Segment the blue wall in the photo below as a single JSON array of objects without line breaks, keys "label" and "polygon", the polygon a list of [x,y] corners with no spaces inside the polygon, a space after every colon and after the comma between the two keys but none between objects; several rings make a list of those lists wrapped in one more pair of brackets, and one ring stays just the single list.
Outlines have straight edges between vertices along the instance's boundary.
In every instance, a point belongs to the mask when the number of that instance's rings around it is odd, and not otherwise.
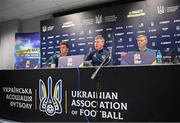
[{"label": "blue wall", "polygon": [[94,37],[99,34],[105,38],[106,42],[105,48],[113,47],[113,64],[120,64],[120,52],[125,51],[132,51],[137,50],[136,37],[139,34],[146,34],[149,40],[148,47],[156,50],[159,49],[163,54],[163,58],[170,58],[180,54],[180,7],[180,0],[147,0],[133,3],[117,5],[112,7],[102,8],[90,11],[82,12],[64,16],[53,18],[55,19],[45,20],[41,22],[41,63],[43,67],[47,59],[55,53],[59,53],[59,43],[62,41],[68,41],[70,45],[69,55],[82,54],[86,54],[92,50],[93,48]]}]

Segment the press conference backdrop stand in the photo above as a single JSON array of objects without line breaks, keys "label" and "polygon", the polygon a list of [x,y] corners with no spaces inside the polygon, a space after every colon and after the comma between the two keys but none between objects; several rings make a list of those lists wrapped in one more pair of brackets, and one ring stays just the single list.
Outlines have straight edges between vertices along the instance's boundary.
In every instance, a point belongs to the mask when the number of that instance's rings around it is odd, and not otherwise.
[{"label": "press conference backdrop stand", "polygon": [[[29,122],[38,121],[44,122],[77,121],[75,122],[110,121],[108,122],[117,121],[117,122],[124,121],[130,122],[134,121],[138,122],[143,121],[162,121],[160,122],[169,121],[180,121],[179,113],[180,115],[180,95],[179,77],[180,65],[159,65],[147,66],[141,65],[143,66],[132,66],[110,67],[102,67],[100,77],[100,81],[95,79],[89,79],[94,71],[94,67],[84,68],[79,68],[80,74],[80,81],[78,81],[77,73],[77,69],[74,68],[62,69],[19,70],[0,70],[0,95],[1,99],[0,104],[0,118],[20,122],[24,121]],[[39,81],[42,80],[48,93],[48,85],[47,83],[50,76],[52,79],[53,97],[57,96],[53,94],[55,89],[58,95],[59,90],[55,88],[60,79],[62,82],[62,91],[60,91],[62,95],[60,103],[62,107],[62,112],[56,112],[54,115],[50,116],[45,111],[41,111],[39,108],[41,102],[39,98],[40,95],[39,90]],[[30,97],[25,101],[16,99],[16,98],[21,99],[17,96],[32,96],[32,101]],[[80,107],[77,100],[86,102],[86,106],[83,106],[80,102]],[[94,92],[98,93],[102,97],[93,96]],[[86,117],[82,114],[81,109],[85,110]],[[15,89],[20,89],[24,89],[24,91],[12,91]],[[101,104],[101,108],[96,106]],[[97,83],[99,83],[99,87],[97,87]],[[88,104],[92,104],[89,108]],[[120,104],[119,109],[117,106]],[[106,102],[109,105],[105,105]],[[30,89],[32,93],[29,92]],[[28,89],[26,93],[26,89]]]}]

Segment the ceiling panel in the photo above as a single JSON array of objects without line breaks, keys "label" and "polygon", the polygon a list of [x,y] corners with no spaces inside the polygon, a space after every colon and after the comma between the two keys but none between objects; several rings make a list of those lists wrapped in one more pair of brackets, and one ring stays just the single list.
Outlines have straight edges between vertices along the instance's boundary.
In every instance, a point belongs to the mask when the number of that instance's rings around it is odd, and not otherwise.
[{"label": "ceiling panel", "polygon": [[52,14],[58,12],[62,9],[62,8],[58,6],[56,7],[55,7],[47,9],[41,11],[28,13],[29,14],[22,15],[20,19],[24,19],[31,18],[38,16],[49,14]]},{"label": "ceiling panel", "polygon": [[98,3],[97,0],[91,0],[93,1],[87,0],[83,0],[85,1],[80,0],[82,1],[77,2],[79,1],[69,3],[67,4],[62,5],[63,8],[67,10],[72,9],[73,9],[86,6],[96,4]]},{"label": "ceiling panel", "polygon": [[34,0],[0,0],[0,10],[9,8],[15,6],[19,6],[33,1]]},{"label": "ceiling panel", "polygon": [[16,7],[12,8],[6,9],[0,12],[2,12],[2,17],[6,19],[6,18],[11,19],[9,18],[19,17],[27,13],[25,12],[27,11],[24,11],[21,9],[17,7],[15,8]]},{"label": "ceiling panel", "polygon": [[82,2],[86,0],[53,0],[54,2],[61,6],[65,4],[67,4],[75,2]]},{"label": "ceiling panel", "polygon": [[88,6],[100,3],[103,3],[112,1],[114,0],[0,0],[0,22],[1,22],[14,19],[26,19],[30,18],[47,14],[52,14],[57,12],[61,12],[74,9]]},{"label": "ceiling panel", "polygon": [[34,12],[44,10],[50,8],[56,7],[58,5],[56,3],[51,0],[36,0],[27,4],[25,4],[21,6],[18,7],[28,12]]}]

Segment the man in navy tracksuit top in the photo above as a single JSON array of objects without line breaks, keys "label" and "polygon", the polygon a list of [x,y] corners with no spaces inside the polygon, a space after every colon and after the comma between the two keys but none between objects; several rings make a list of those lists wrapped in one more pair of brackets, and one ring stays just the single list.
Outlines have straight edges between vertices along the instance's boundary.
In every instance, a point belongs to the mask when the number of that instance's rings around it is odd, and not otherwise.
[{"label": "man in navy tracksuit top", "polygon": [[96,50],[91,52],[86,56],[85,61],[91,61],[91,64],[94,66],[99,66],[105,59],[106,58],[108,59],[106,61],[104,65],[108,65],[110,64],[110,60],[111,59],[107,58],[108,56],[109,58],[110,54],[107,50],[104,49],[104,45],[105,41],[103,37],[101,35],[97,35],[95,38],[95,44],[94,42],[95,49]]}]

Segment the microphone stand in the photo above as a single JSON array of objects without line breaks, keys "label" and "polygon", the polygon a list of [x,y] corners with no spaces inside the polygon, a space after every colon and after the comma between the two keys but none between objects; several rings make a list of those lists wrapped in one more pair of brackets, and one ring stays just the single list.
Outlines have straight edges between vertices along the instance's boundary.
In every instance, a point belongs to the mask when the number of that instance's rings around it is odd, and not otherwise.
[{"label": "microphone stand", "polygon": [[45,61],[45,67],[48,68],[49,68],[49,61],[52,60],[52,59],[55,54],[51,56],[46,60]]},{"label": "microphone stand", "polygon": [[[100,65],[100,67],[99,65],[95,72],[91,75],[91,79],[94,80],[96,78],[97,78],[96,89],[98,90],[96,90],[99,96],[99,92],[101,91],[101,85],[102,71],[100,72],[101,74],[97,77],[95,76],[97,76],[99,71],[100,71],[102,67],[106,62],[108,58],[110,59],[110,60],[109,59],[107,63],[110,61],[111,60],[111,54],[109,54],[103,61]],[[98,102],[97,109],[98,113],[96,119],[94,120],[97,120],[97,122],[100,116],[99,110],[100,112],[99,105],[99,101],[100,101],[98,98]]]},{"label": "microphone stand", "polygon": [[[109,54],[103,61],[100,65],[100,67],[99,65],[95,72],[91,75],[91,79],[93,80],[96,76],[99,71],[102,67],[108,58],[111,59],[110,56]],[[109,61],[108,60],[108,62],[109,62]]]}]

